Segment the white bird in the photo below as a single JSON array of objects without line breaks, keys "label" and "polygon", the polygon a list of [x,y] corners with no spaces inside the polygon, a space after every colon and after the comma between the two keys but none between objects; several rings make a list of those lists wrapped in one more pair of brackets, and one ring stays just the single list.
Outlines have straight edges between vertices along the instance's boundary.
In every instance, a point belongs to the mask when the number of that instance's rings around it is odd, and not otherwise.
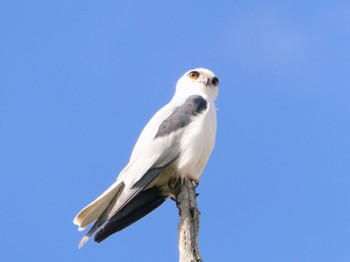
[{"label": "white bird", "polygon": [[129,163],[120,173],[116,180],[103,194],[79,212],[72,222],[79,226],[78,230],[82,230],[95,221],[95,223],[81,241],[78,248],[83,246],[94,233],[95,242],[100,242],[115,233],[121,230],[140,219],[158,207],[170,197],[174,197],[169,183],[174,179],[187,177],[198,184],[200,176],[214,147],[216,134],[216,115],[215,100],[218,94],[218,79],[212,71],[201,68],[188,71],[178,80],[175,93],[170,102],[158,111],[144,128],[133,150]]}]

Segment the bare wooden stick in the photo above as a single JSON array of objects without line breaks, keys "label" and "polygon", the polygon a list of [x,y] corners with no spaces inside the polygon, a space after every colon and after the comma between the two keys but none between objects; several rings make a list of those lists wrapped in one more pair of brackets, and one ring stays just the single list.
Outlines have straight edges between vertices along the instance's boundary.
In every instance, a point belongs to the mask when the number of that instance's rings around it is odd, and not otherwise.
[{"label": "bare wooden stick", "polygon": [[202,262],[198,244],[199,220],[200,211],[198,210],[196,198],[197,195],[194,186],[188,178],[183,179],[179,178],[176,182],[174,189],[176,197],[177,206],[179,210],[180,220],[178,227],[178,236],[179,258],[179,262]]}]

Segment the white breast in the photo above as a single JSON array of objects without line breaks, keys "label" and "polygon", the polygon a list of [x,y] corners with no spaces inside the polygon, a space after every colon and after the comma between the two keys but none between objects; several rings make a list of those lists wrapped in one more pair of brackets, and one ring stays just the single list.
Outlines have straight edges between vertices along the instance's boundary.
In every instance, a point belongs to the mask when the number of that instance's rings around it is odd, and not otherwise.
[{"label": "white breast", "polygon": [[188,175],[198,178],[201,174],[206,164],[213,149],[215,144],[216,130],[217,125],[216,120],[216,112],[215,105],[209,99],[208,104],[208,110],[202,114],[195,116],[195,119],[187,126],[182,138],[181,143],[181,153],[178,160],[176,164],[177,168],[177,172],[180,176],[184,177]]}]

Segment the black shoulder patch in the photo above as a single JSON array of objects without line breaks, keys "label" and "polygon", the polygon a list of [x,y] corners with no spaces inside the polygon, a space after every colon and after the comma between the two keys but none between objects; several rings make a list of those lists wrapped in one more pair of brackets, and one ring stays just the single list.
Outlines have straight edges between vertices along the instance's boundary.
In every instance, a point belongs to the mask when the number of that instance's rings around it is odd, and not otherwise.
[{"label": "black shoulder patch", "polygon": [[198,95],[193,95],[188,97],[183,105],[177,107],[169,117],[163,121],[159,128],[155,138],[164,136],[169,134],[188,125],[192,121],[192,117],[197,115],[201,113],[207,109],[207,102],[202,96]]}]

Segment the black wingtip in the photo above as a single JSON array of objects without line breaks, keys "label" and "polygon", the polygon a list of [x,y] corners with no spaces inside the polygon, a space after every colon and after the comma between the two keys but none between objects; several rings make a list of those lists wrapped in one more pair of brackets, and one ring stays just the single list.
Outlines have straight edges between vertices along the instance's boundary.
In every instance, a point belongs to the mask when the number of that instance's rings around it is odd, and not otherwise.
[{"label": "black wingtip", "polygon": [[164,196],[159,188],[152,188],[144,191],[140,193],[118,212],[107,222],[103,228],[96,233],[94,237],[94,241],[98,243],[109,237],[111,235],[123,229],[132,224],[146,215],[161,205],[167,198],[167,196]]}]

